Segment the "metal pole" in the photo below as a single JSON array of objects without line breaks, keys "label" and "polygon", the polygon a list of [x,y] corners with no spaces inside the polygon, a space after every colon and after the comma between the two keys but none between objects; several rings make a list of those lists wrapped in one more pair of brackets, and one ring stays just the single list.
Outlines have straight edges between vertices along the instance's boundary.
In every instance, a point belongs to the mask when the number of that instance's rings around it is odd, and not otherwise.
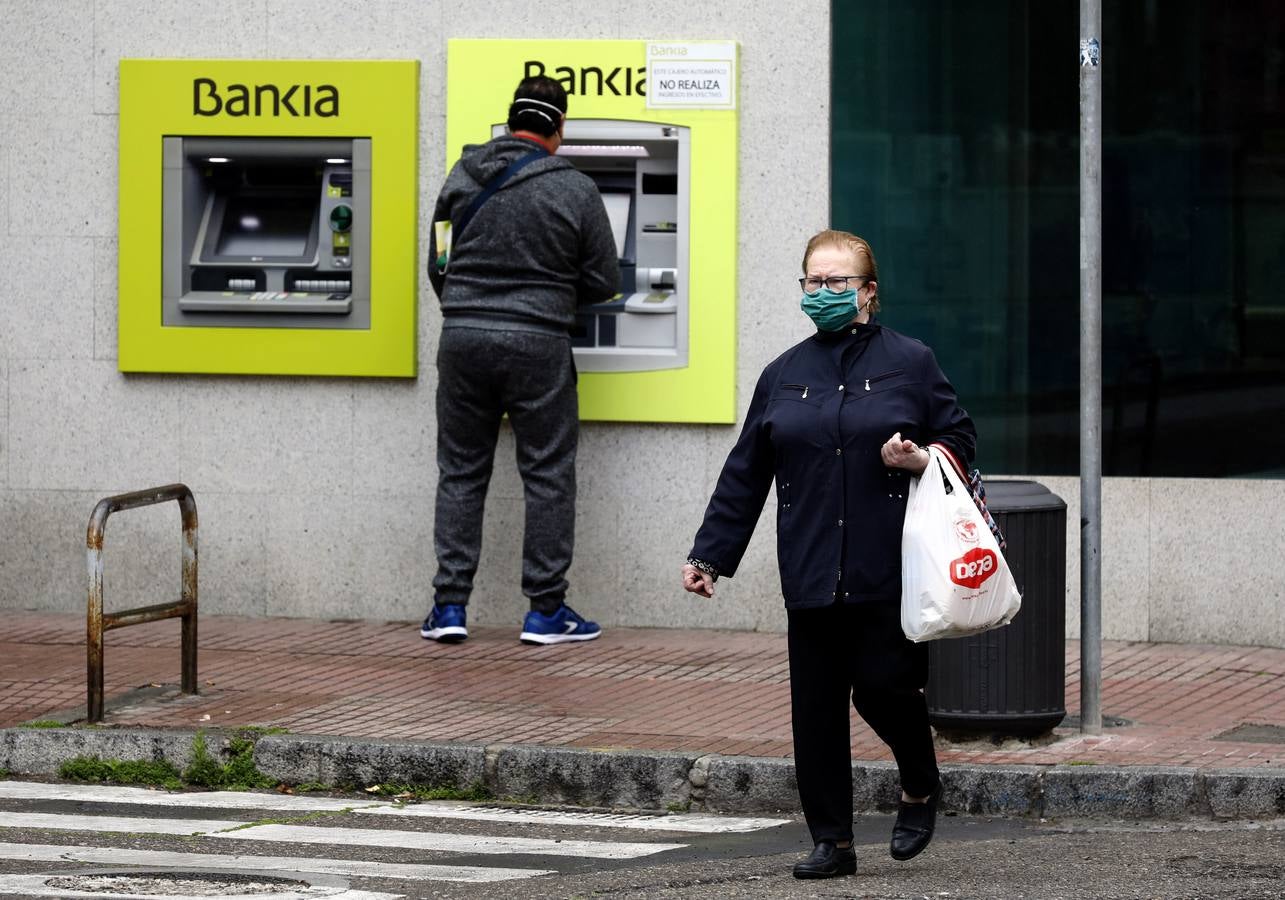
[{"label": "metal pole", "polygon": [[89,527],[87,538],[87,558],[89,581],[87,601],[87,679],[86,720],[90,723],[102,722],[103,714],[104,692],[104,644],[103,603],[104,575],[102,555],[102,531],[101,524],[96,528],[97,509]]},{"label": "metal pole", "polygon": [[183,533],[183,544],[181,568],[181,587],[180,606],[184,609],[181,628],[181,689],[184,694],[197,694],[198,612],[198,517],[195,502],[190,492],[186,490],[178,499],[180,507]]},{"label": "metal pole", "polygon": [[1081,658],[1080,673],[1082,734],[1101,734],[1101,481],[1102,477],[1101,272],[1101,0],[1080,0],[1080,273],[1080,499],[1081,521]]}]

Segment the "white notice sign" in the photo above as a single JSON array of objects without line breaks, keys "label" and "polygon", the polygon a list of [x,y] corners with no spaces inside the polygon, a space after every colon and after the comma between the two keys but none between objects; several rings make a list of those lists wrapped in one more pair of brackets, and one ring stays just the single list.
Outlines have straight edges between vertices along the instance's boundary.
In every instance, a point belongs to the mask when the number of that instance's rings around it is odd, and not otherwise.
[{"label": "white notice sign", "polygon": [[647,44],[647,108],[662,108],[734,109],[736,101],[735,79],[737,46],[735,42],[667,43],[652,42]]}]

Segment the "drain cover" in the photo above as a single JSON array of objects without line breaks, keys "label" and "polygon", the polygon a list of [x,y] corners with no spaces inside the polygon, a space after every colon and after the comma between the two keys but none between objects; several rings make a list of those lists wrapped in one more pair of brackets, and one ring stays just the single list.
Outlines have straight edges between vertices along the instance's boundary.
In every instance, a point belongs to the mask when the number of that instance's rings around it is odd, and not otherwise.
[{"label": "drain cover", "polygon": [[1285,744],[1285,727],[1277,725],[1243,723],[1214,737],[1213,740],[1236,741],[1258,743]]},{"label": "drain cover", "polygon": [[45,877],[44,886],[55,890],[91,894],[147,896],[224,897],[246,897],[309,893],[312,886],[308,881],[266,875],[256,872],[202,872],[186,870],[144,871],[99,870],[63,874]]}]

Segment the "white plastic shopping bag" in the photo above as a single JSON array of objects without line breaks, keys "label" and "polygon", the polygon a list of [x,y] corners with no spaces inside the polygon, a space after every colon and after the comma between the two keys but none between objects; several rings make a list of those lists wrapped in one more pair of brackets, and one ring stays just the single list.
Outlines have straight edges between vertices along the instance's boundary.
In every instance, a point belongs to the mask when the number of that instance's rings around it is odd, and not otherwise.
[{"label": "white plastic shopping bag", "polygon": [[927,448],[932,459],[921,477],[911,480],[902,537],[902,629],[907,638],[916,642],[970,635],[1009,623],[1020,609],[1021,597],[999,546],[953,466],[936,446]]}]

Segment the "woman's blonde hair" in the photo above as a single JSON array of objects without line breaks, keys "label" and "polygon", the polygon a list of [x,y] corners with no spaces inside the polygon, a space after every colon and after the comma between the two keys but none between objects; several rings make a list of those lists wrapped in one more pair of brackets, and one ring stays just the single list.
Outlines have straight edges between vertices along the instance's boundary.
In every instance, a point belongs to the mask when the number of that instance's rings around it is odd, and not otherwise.
[{"label": "woman's blonde hair", "polygon": [[[806,275],[809,258],[816,249],[825,246],[829,246],[847,250],[853,253],[858,262],[858,270],[852,274],[860,275],[871,281],[878,282],[878,266],[872,250],[866,240],[849,232],[827,229],[816,234],[807,243],[802,262],[802,272]],[[877,291],[876,296],[871,299],[867,308],[872,314],[881,308]]]}]

